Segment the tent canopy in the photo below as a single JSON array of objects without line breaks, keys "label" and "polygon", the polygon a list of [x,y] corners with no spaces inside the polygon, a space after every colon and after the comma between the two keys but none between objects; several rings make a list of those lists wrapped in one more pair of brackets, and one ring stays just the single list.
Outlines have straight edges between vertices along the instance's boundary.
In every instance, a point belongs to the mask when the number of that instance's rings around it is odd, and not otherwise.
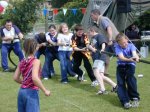
[{"label": "tent canopy", "polygon": [[117,0],[89,0],[89,3],[87,7],[87,11],[82,20],[82,22],[81,22],[85,29],[88,29],[92,24],[91,18],[90,17],[90,13],[92,9],[99,9],[102,15],[109,17],[113,22],[119,31],[122,31],[130,25],[140,16],[147,10],[150,8],[150,0],[131,0],[131,12],[125,13],[118,13],[117,10]]}]

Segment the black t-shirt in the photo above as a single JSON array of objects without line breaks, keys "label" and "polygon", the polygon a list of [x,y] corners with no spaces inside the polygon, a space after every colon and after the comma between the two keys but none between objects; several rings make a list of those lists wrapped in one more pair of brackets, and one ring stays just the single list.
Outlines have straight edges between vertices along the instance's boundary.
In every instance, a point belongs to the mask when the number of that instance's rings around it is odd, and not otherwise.
[{"label": "black t-shirt", "polygon": [[102,60],[106,63],[109,58],[108,59],[108,55],[101,53],[100,54],[101,47],[102,49],[102,44],[105,43],[106,43],[106,47],[107,45],[107,37],[105,37],[105,36],[101,34],[99,34],[95,35],[94,37],[92,37],[91,41],[91,45],[98,50],[96,51],[98,52],[94,53],[92,51],[92,57],[93,61],[96,60]]}]

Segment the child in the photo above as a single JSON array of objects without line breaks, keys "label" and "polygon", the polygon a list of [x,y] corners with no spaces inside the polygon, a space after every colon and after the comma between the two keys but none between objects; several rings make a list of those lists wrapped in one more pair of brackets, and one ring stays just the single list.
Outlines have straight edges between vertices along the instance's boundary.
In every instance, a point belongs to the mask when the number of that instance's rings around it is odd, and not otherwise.
[{"label": "child", "polygon": [[[28,38],[29,39],[25,39],[23,46],[26,57],[26,59],[23,59],[19,64],[15,72],[13,77],[15,81],[21,85],[18,95],[18,112],[25,112],[33,110],[31,111],[34,112],[38,112],[40,111],[39,102],[39,97],[38,92],[39,88],[43,91],[46,96],[48,96],[50,95],[50,91],[45,88],[42,83],[40,79],[41,65],[39,60],[34,57],[34,55],[36,51],[37,44],[36,40]],[[21,79],[21,75],[22,73],[22,77]]]},{"label": "child", "polygon": [[58,49],[60,62],[61,72],[61,82],[65,84],[68,83],[67,73],[69,73],[71,76],[75,77],[79,76],[73,71],[72,65],[71,67],[72,64],[70,58],[73,50],[71,46],[72,46],[72,41],[71,39],[73,34],[69,32],[69,29],[67,24],[66,23],[62,23],[59,28],[59,33],[57,39],[57,41],[58,39],[57,44],[59,47]]},{"label": "child", "polygon": [[97,94],[105,94],[109,93],[105,90],[104,81],[111,85],[113,88],[112,92],[113,91],[117,92],[115,91],[117,91],[117,87],[116,83],[115,83],[109,78],[105,76],[104,77],[104,73],[105,65],[108,61],[109,60],[107,55],[102,53],[99,53],[105,50],[107,44],[106,37],[105,37],[102,35],[97,33],[98,31],[96,27],[91,27],[89,31],[90,36],[92,36],[91,43],[92,44],[87,47],[92,51],[92,58],[94,62],[93,67],[94,74],[100,86],[100,89]]},{"label": "child", "polygon": [[[132,43],[128,43],[128,39],[127,36],[122,33],[119,33],[116,38],[116,42],[119,44],[116,44],[115,49],[116,55],[118,56],[117,67],[116,76],[117,74],[117,79],[118,91],[117,89],[118,96],[120,100],[120,101],[126,110],[132,106],[133,107],[138,107],[139,105],[139,93],[137,91],[137,85],[135,75],[134,77],[135,72],[136,62],[140,61],[139,60],[139,58],[136,52],[136,48],[135,47]],[[132,105],[130,104],[130,100],[133,101]]]}]

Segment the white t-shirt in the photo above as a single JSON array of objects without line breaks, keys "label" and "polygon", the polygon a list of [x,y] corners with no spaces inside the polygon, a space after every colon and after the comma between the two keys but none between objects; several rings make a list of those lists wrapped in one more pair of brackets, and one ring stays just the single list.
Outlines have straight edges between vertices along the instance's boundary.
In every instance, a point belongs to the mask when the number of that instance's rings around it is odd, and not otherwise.
[{"label": "white t-shirt", "polygon": [[[70,33],[67,35],[60,33],[59,32],[57,39],[59,41],[66,44],[70,44],[68,45],[72,44],[71,40],[72,41],[71,39],[73,35],[74,34]],[[59,46],[58,51],[72,51],[73,50],[71,46]]]}]

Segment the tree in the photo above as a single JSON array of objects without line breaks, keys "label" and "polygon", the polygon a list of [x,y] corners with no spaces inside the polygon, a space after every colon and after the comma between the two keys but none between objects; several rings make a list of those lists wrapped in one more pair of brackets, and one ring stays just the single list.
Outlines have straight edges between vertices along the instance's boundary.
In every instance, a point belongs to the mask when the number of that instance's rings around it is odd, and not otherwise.
[{"label": "tree", "polygon": [[19,1],[17,0],[16,1],[12,1],[12,6],[8,8],[5,14],[0,16],[2,16],[1,23],[1,25],[4,24],[5,20],[7,19],[11,19],[13,22],[15,24],[20,28],[23,33],[25,33],[30,32],[33,28],[34,25],[38,18],[39,18],[37,14],[38,13],[39,5],[40,2],[43,2],[43,0],[21,0],[23,1],[19,0]]},{"label": "tree", "polygon": [[[65,8],[69,9],[66,14],[67,15],[64,15],[62,9],[60,12],[57,16],[56,19],[57,20],[60,22],[66,22],[68,25],[70,27],[75,24],[81,23],[81,21],[83,17],[83,15],[81,11],[81,8],[86,8],[88,3],[88,0],[73,0],[72,2],[68,2],[61,8]],[[75,8],[77,9],[77,12],[75,16],[70,9],[72,9]]]}]

